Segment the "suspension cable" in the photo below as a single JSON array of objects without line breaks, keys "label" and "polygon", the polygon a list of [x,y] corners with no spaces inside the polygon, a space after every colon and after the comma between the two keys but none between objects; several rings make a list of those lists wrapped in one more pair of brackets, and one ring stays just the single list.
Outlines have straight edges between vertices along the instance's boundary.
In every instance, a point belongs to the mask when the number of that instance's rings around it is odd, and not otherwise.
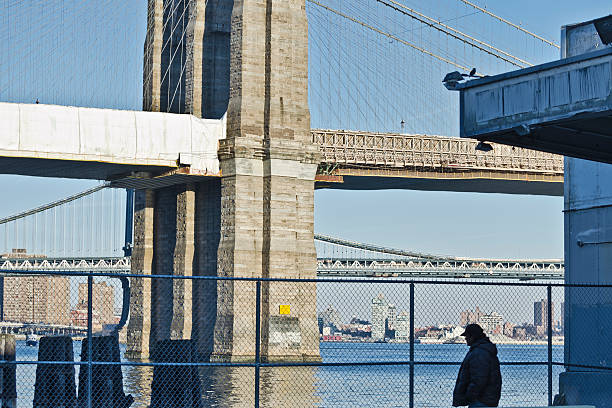
[{"label": "suspension cable", "polygon": [[45,211],[61,205],[67,203],[71,202],[83,197],[87,196],[110,186],[109,182],[89,189],[82,192],[48,204],[20,213],[1,219],[0,220],[0,225],[26,217],[30,215]]},{"label": "suspension cable", "polygon": [[[325,9],[344,18],[360,25],[381,35],[383,35],[400,43],[408,46],[434,58],[466,71],[471,69],[446,58],[433,53],[424,48],[418,46],[379,29],[353,17],[347,15],[328,6],[322,4],[315,0],[306,0],[309,2]],[[480,73],[476,73],[477,76],[483,77],[486,74]]]},{"label": "suspension cable", "polygon": [[561,49],[559,45],[542,37],[523,28],[518,25],[507,20],[499,16],[498,16],[491,12],[467,0],[458,0],[465,4],[470,6],[492,17],[513,27],[543,42],[559,49]]},{"label": "suspension cable", "polygon": [[[384,247],[352,241],[342,239],[319,234],[315,234],[313,238],[317,241],[325,242],[346,247],[370,251],[413,258],[426,259],[438,259],[442,258],[441,256],[416,252],[408,251],[400,249],[390,248]],[[453,259],[455,258],[444,256],[444,259]]]},{"label": "suspension cable", "polygon": [[[525,68],[525,65],[529,66],[533,66],[533,64],[500,49],[494,46],[453,28],[442,22],[408,7],[394,0],[376,0],[377,2],[386,6],[441,32],[493,56],[520,68]],[[515,60],[513,61],[507,58]],[[483,48],[488,47],[489,49]]]}]

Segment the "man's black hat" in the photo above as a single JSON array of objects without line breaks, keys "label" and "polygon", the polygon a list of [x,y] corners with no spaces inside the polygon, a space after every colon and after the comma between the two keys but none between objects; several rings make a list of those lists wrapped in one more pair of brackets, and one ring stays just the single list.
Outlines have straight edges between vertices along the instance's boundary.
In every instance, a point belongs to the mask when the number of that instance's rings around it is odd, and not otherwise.
[{"label": "man's black hat", "polygon": [[479,337],[483,335],[484,333],[482,327],[477,324],[468,324],[465,329],[465,330],[461,335],[461,336],[465,336],[468,334],[473,337]]}]

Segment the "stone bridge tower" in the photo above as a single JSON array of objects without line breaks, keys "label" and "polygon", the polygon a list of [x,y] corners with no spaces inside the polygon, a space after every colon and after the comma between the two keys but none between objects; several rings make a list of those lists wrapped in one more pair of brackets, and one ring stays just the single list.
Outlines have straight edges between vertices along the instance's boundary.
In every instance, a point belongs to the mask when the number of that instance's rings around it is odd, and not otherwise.
[{"label": "stone bridge tower", "polygon": [[[204,118],[221,118],[227,111],[227,138],[220,143],[219,155],[222,178],[214,180],[153,190],[139,190],[136,195],[132,272],[142,274],[206,275],[277,278],[315,278],[316,258],[313,236],[314,178],[318,162],[318,148],[311,141],[307,86],[307,24],[304,0],[149,0],[148,29],[145,47],[144,78],[144,110],[192,113]],[[127,354],[133,358],[147,358],[156,341],[171,338],[196,340],[202,357],[226,361],[253,360],[255,349],[255,283],[242,281],[209,281],[133,279]],[[315,283],[263,282],[262,287],[262,358],[269,360],[311,361],[319,359]],[[290,305],[290,314],[280,314],[280,305]]]}]

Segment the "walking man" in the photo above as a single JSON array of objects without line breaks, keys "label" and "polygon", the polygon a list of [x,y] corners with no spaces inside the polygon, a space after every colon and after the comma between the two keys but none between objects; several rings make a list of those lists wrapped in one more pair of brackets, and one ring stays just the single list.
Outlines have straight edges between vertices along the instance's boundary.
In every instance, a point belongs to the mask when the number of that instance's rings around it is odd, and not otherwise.
[{"label": "walking man", "polygon": [[497,348],[484,333],[482,328],[477,324],[469,324],[461,335],[465,337],[466,343],[470,348],[461,365],[456,382],[453,394],[453,406],[469,406],[469,408],[484,407],[497,407],[500,399],[502,381],[499,360],[497,356]]}]

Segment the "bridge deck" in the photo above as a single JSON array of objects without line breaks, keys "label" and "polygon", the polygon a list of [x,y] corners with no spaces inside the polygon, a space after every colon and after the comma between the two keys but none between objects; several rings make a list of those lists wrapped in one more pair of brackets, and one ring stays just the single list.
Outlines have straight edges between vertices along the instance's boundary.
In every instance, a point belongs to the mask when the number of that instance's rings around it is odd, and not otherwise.
[{"label": "bridge deck", "polygon": [[475,150],[477,141],[440,136],[422,135],[386,134],[352,131],[313,130],[313,141],[321,146],[322,160],[322,173],[318,177],[318,188],[329,188],[363,190],[398,189],[500,193],[535,194],[563,196],[563,157],[551,154],[494,144],[492,151],[486,153]]},{"label": "bridge deck", "polygon": [[[0,173],[41,176],[113,180],[116,187],[153,188],[193,181],[193,177],[220,177],[217,155],[218,141],[225,137],[225,122],[221,120],[203,120],[191,115],[40,105],[0,103],[0,120],[3,124],[3,141],[0,147]],[[317,188],[326,188],[374,190],[391,188],[407,189],[562,195],[563,175],[562,157],[534,151],[497,145],[492,152],[484,153],[475,150],[476,142],[458,138],[424,135],[386,134],[353,131],[312,130],[313,142],[321,146],[322,161],[317,178]]]},{"label": "bridge deck", "polygon": [[[386,258],[376,259],[340,258],[322,257],[317,260],[317,277],[370,277],[391,278],[395,277],[412,278],[460,278],[532,280],[537,279],[564,279],[564,266],[562,260],[510,260],[445,258],[433,259],[412,259],[406,258],[390,259]],[[107,258],[52,258],[0,259],[0,274],[23,273],[67,273],[79,274],[92,272],[106,274],[128,274],[131,270],[131,258]]]}]

